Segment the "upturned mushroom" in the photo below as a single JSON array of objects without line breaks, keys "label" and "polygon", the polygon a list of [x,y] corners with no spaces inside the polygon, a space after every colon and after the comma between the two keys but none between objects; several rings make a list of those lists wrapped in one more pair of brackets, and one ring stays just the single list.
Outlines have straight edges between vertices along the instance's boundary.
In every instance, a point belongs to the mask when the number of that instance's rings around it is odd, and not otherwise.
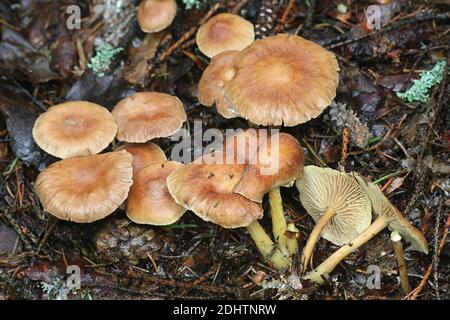
[{"label": "upturned mushroom", "polygon": [[137,15],[139,25],[142,31],[148,33],[155,33],[165,29],[171,25],[176,15],[177,11],[177,4],[175,0],[143,0],[140,4],[138,8]]},{"label": "upturned mushroom", "polygon": [[330,274],[339,263],[349,255],[371,239],[377,234],[387,227],[391,230],[395,230],[405,239],[411,244],[411,249],[428,254],[428,243],[420,231],[410,224],[410,223],[394,205],[386,198],[377,185],[366,181],[363,177],[354,172],[355,177],[366,192],[371,202],[376,218],[368,228],[347,244],[343,246],[335,252],[315,269],[306,275],[304,278],[320,284],[324,282],[324,278]]},{"label": "upturned mushroom", "polygon": [[175,133],[181,128],[187,117],[181,101],[176,97],[164,93],[152,92],[140,92],[121,100],[115,107],[112,112],[113,117],[117,125],[118,130],[117,135],[118,140],[134,143],[143,143],[156,138],[167,137]]},{"label": "upturned mushroom", "polygon": [[107,147],[114,139],[117,129],[112,116],[106,108],[96,104],[84,101],[72,101],[50,107],[47,112],[41,114],[35,122],[33,129],[33,138],[42,150],[54,156],[62,159],[97,154]]},{"label": "upturned mushroom", "polygon": [[62,160],[51,165],[40,173],[35,183],[36,192],[45,210],[60,219],[81,223],[87,223],[102,219],[116,210],[126,199],[132,183],[132,155],[125,151],[120,151],[103,154]]},{"label": "upturned mushroom", "polygon": [[372,218],[371,209],[371,203],[364,190],[359,184],[355,178],[347,174],[328,168],[321,168],[314,166],[306,166],[300,179],[297,180],[296,185],[299,191],[300,200],[303,206],[316,223],[303,250],[301,258],[301,274],[305,271],[317,241],[321,237],[336,245],[341,246],[348,243],[362,232],[369,227]]},{"label": "upturned mushroom", "polygon": [[234,58],[238,55],[239,51],[231,50],[218,54],[211,59],[210,63],[203,73],[198,86],[198,97],[199,101],[202,105],[209,106],[216,105],[216,109],[224,118],[228,119],[240,116],[233,111],[232,107],[224,96],[225,84],[233,78],[235,72],[233,66]]},{"label": "upturned mushroom", "polygon": [[233,67],[236,74],[225,84],[225,97],[232,106],[233,110],[242,117],[257,125],[292,126],[304,123],[320,115],[326,107],[330,105],[335,96],[339,78],[339,68],[335,55],[315,43],[298,36],[285,34],[278,34],[261,40],[257,40],[240,52],[234,60]]},{"label": "upturned mushroom", "polygon": [[242,50],[253,42],[255,37],[253,24],[236,14],[222,13],[213,17],[200,27],[196,36],[196,41],[200,51],[210,58],[222,52],[230,50]]}]

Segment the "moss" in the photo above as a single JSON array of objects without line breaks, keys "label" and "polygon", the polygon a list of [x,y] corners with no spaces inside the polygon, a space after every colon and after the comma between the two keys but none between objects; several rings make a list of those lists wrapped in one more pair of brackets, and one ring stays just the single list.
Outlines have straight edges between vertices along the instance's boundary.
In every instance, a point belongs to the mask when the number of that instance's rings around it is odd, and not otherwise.
[{"label": "moss", "polygon": [[96,55],[91,58],[89,64],[88,62],[88,67],[93,70],[93,71],[97,76],[102,77],[104,76],[106,72],[110,69],[110,64],[114,57],[124,49],[122,48],[114,48],[109,44],[104,44],[97,48]]},{"label": "moss", "polygon": [[425,103],[429,100],[428,90],[435,85],[440,83],[443,79],[446,68],[446,62],[443,60],[437,62],[435,66],[431,70],[422,72],[420,78],[413,81],[413,85],[404,93],[398,92],[397,96],[409,102],[420,102]]},{"label": "moss", "polygon": [[190,9],[194,8],[197,9],[201,8],[202,4],[202,0],[183,0],[184,6],[185,4],[186,9]]}]

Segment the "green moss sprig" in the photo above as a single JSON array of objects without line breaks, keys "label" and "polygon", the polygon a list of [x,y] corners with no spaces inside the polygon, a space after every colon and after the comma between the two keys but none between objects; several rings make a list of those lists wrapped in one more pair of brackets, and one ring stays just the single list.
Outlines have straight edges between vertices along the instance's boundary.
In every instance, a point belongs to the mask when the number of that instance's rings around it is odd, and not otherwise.
[{"label": "green moss sprig", "polygon": [[95,56],[93,56],[88,64],[88,67],[93,70],[93,71],[97,76],[102,77],[104,76],[106,72],[110,69],[110,64],[115,56],[119,53],[125,49],[121,48],[115,48],[108,44],[104,44],[99,46],[96,52]]}]

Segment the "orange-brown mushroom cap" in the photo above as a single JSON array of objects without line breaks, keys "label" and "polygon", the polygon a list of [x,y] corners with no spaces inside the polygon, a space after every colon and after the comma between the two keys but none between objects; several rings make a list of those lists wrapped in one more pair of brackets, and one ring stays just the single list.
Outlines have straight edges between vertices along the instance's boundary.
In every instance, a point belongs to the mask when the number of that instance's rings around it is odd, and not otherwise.
[{"label": "orange-brown mushroom cap", "polygon": [[238,55],[239,51],[232,50],[221,53],[213,57],[210,63],[203,73],[199,83],[198,94],[198,98],[201,103],[206,106],[211,106],[215,103],[218,112],[224,117],[228,119],[240,116],[231,109],[232,105],[225,99],[224,92],[225,83],[232,79],[234,75],[233,62],[235,57]]},{"label": "orange-brown mushroom cap", "polygon": [[175,133],[181,128],[187,117],[181,101],[176,97],[164,93],[152,92],[143,92],[135,94],[120,101],[111,112],[118,127],[117,139],[128,142],[137,143],[142,143],[160,137],[167,137]]},{"label": "orange-brown mushroom cap", "polygon": [[169,174],[183,165],[179,163],[170,161],[165,161],[148,165],[133,176],[133,184],[130,190],[127,202],[127,207],[126,211],[129,219],[136,223],[142,224],[159,225],[168,225],[176,222],[183,215],[186,210],[185,208],[177,204],[170,194],[168,190],[166,181]]},{"label": "orange-brown mushroom cap", "polygon": [[177,9],[177,5],[175,0],[143,0],[140,4],[137,12],[138,22],[141,30],[147,33],[153,33],[158,32],[170,26],[174,19],[176,15]]},{"label": "orange-brown mushroom cap", "polygon": [[304,153],[299,141],[287,133],[277,133],[272,135],[266,134],[258,134],[258,151],[251,157],[240,182],[235,187],[234,191],[255,202],[262,202],[264,195],[274,188],[282,186],[291,186],[297,178],[299,178],[303,171],[304,161]]},{"label": "orange-brown mushroom cap", "polygon": [[36,192],[45,210],[60,219],[83,223],[92,222],[103,218],[115,211],[126,199],[132,182],[132,155],[125,151],[121,151],[103,154],[62,160],[51,165],[38,176],[35,185]]},{"label": "orange-brown mushroom cap", "polygon": [[177,169],[170,174],[167,180],[169,191],[177,203],[192,211],[203,220],[215,223],[225,228],[231,228],[246,227],[256,220],[261,218],[264,213],[260,204],[253,202],[242,196],[233,192],[234,187],[240,179],[244,169],[243,165],[217,164],[199,164],[193,163]]},{"label": "orange-brown mushroom cap", "polygon": [[335,55],[317,44],[294,35],[281,34],[256,41],[239,54],[239,58],[234,60],[235,75],[225,86],[225,96],[238,114],[256,124],[263,125],[277,125],[294,126],[308,121],[320,115],[325,108],[331,103],[335,96],[339,78],[338,74],[339,68]]},{"label": "orange-brown mushroom cap", "polygon": [[133,157],[133,161],[132,165],[134,174],[138,172],[146,166],[150,164],[159,163],[166,161],[166,157],[164,151],[157,145],[153,143],[149,142],[140,144],[138,143],[126,143],[118,148],[117,147],[117,151],[124,150],[130,153]]},{"label": "orange-brown mushroom cap", "polygon": [[40,115],[36,121],[33,128],[33,138],[42,150],[50,154],[59,158],[69,158],[89,155],[99,153],[113,141],[117,131],[113,118],[107,109],[99,105],[84,101],[74,101],[53,106],[48,109],[48,111]]},{"label": "orange-brown mushroom cap", "polygon": [[200,27],[196,36],[196,41],[200,51],[210,58],[224,51],[233,50],[241,50],[245,48],[253,42],[255,37],[253,25],[248,21],[238,15],[227,13],[222,13],[213,17]]}]

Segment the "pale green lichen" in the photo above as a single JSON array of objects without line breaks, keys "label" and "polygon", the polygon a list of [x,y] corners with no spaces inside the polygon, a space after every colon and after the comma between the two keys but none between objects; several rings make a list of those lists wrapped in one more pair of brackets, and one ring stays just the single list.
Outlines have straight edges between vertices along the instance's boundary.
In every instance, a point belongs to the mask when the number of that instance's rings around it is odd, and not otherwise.
[{"label": "pale green lichen", "polygon": [[190,9],[194,8],[198,9],[201,8],[202,4],[202,0],[183,0],[184,6],[185,4],[186,9]]},{"label": "pale green lichen", "polygon": [[440,83],[443,79],[445,73],[447,69],[446,66],[446,62],[443,60],[439,60],[436,64],[431,70],[422,72],[420,78],[420,79],[413,80],[413,85],[405,92],[397,92],[397,96],[409,102],[420,102],[425,103],[429,100],[428,90],[435,85]]},{"label": "pale green lichen", "polygon": [[104,76],[106,72],[110,69],[110,64],[114,57],[124,49],[122,48],[115,48],[108,44],[104,44],[99,46],[96,52],[95,56],[93,56],[88,64],[88,67],[93,70],[93,71],[97,76],[102,77]]}]

